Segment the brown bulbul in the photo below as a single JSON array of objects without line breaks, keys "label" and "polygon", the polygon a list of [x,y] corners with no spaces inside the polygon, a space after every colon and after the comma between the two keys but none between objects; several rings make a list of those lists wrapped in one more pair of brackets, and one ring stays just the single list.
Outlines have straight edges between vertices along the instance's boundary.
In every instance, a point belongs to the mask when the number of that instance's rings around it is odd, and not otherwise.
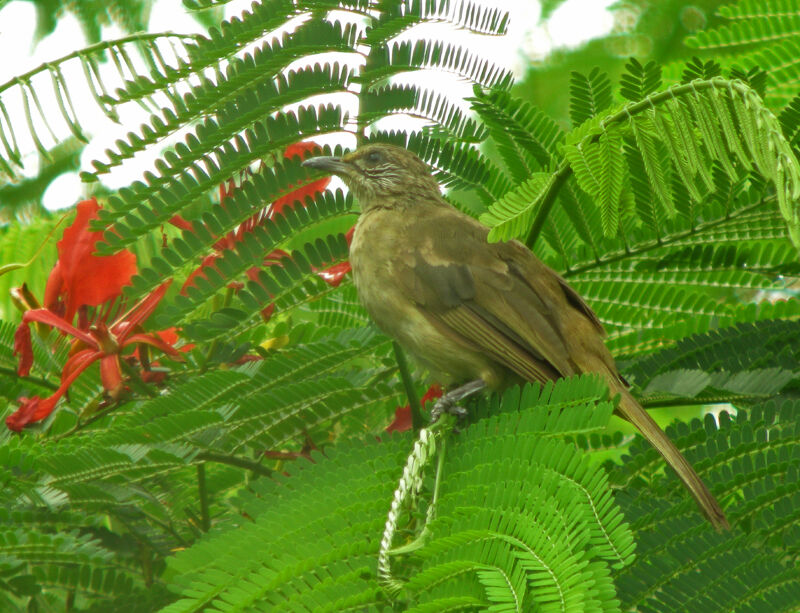
[{"label": "brown bulbul", "polygon": [[362,207],[350,249],[350,261],[359,298],[378,326],[406,349],[442,383],[471,383],[463,389],[475,390],[485,385],[498,390],[520,379],[539,383],[581,373],[600,373],[608,383],[611,395],[621,395],[617,412],[636,427],[673,468],[708,519],[718,529],[730,527],[719,504],[680,451],[628,391],[603,340],[605,334],[600,321],[583,299],[559,276],[518,241],[488,243],[488,228],[451,206],[441,197],[439,186],[426,165],[415,155],[405,149],[385,144],[369,144],[341,157],[318,157],[307,160],[303,165],[339,175]]}]

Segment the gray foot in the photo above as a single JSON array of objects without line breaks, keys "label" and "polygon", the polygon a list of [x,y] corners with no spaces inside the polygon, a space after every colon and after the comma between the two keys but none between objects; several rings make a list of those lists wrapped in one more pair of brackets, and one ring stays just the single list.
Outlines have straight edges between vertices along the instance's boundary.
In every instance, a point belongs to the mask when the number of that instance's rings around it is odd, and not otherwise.
[{"label": "gray foot", "polygon": [[464,399],[480,391],[485,388],[485,383],[481,380],[475,380],[452,390],[448,392],[438,399],[431,411],[431,420],[433,424],[445,413],[453,415],[459,418],[464,418],[467,414],[467,410],[458,404]]}]

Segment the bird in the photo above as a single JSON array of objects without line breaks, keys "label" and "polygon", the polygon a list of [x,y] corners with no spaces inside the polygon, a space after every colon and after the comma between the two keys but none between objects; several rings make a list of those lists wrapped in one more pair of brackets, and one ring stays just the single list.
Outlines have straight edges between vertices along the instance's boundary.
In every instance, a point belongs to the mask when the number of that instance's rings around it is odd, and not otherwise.
[{"label": "bird", "polygon": [[599,373],[607,382],[611,396],[620,395],[616,413],[633,424],[674,470],[711,524],[719,531],[730,528],[721,506],[685,457],[630,392],[603,340],[605,335],[602,323],[583,298],[529,249],[517,240],[488,242],[489,228],[451,205],[442,197],[440,187],[428,166],[410,150],[385,143],[369,143],[340,157],[322,156],[306,159],[302,165],[340,177],[361,207],[350,246],[349,259],[359,299],[378,327],[411,354],[434,378],[446,385],[458,385],[451,398],[459,399],[485,387],[500,390],[521,381],[544,383],[580,373]]}]

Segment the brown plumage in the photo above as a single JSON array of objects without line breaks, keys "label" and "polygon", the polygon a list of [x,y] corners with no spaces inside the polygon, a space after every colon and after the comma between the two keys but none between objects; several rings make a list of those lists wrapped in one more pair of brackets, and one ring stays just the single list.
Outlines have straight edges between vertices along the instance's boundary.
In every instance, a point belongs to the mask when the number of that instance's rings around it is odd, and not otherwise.
[{"label": "brown plumage", "polygon": [[339,158],[321,157],[305,161],[305,165],[340,175],[362,207],[349,254],[359,298],[378,326],[406,349],[439,380],[450,384],[480,379],[495,390],[519,379],[542,382],[580,373],[600,373],[607,381],[612,395],[621,394],[617,413],[635,425],[673,468],[716,529],[729,528],[721,507],[685,458],[630,393],[602,339],[605,331],[593,311],[569,285],[518,241],[488,243],[488,228],[449,205],[440,196],[439,186],[424,163],[408,150],[386,144],[371,144]]}]

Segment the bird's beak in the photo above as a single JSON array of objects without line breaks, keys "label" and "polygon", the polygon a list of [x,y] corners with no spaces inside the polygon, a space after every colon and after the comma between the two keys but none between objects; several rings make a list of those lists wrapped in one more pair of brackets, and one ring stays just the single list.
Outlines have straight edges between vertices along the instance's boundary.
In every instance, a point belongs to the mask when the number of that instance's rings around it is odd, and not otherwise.
[{"label": "bird's beak", "polygon": [[319,156],[303,161],[302,166],[327,172],[338,175],[350,175],[353,169],[352,165],[337,157],[325,156]]}]

